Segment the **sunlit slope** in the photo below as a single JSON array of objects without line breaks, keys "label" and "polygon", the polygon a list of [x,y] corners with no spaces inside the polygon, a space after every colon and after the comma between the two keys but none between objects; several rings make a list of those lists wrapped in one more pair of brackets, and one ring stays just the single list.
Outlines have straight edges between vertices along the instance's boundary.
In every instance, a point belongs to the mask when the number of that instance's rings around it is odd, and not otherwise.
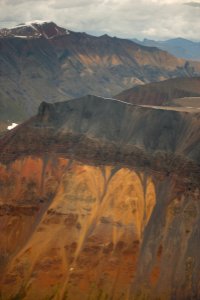
[{"label": "sunlit slope", "polygon": [[122,100],[126,102],[137,104],[154,105],[171,105],[172,100],[181,98],[190,97],[200,97],[200,77],[195,78],[176,78],[167,80],[160,82],[151,83],[143,85],[140,85],[124,91],[116,96],[116,98]]}]

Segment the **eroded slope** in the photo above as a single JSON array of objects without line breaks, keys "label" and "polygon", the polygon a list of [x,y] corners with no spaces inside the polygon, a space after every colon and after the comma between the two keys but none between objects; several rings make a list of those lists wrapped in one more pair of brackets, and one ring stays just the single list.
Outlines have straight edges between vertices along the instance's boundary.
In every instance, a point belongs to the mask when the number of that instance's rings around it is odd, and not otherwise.
[{"label": "eroded slope", "polygon": [[157,110],[139,107],[111,99],[89,96],[84,98],[52,105],[44,103],[40,106],[38,115],[26,123],[13,130],[1,140],[1,225],[1,271],[3,275],[1,279],[2,299],[60,299],[145,299],[187,299],[192,296],[199,298],[199,241],[198,237],[199,217],[199,114],[182,112]]}]

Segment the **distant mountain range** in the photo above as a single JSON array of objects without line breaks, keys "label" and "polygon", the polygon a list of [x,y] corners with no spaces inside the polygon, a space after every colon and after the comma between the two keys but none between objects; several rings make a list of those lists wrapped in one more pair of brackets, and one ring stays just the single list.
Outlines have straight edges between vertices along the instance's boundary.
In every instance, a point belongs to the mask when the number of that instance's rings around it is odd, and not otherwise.
[{"label": "distant mountain range", "polygon": [[157,41],[153,40],[145,39],[141,41],[137,39],[133,39],[133,41],[141,45],[151,47],[156,47],[162,50],[163,50],[167,51],[173,55],[186,59],[195,60],[200,60],[200,42],[195,42],[182,38],[173,38],[175,39],[171,39],[163,41]]},{"label": "distant mountain range", "polygon": [[200,75],[200,63],[189,62],[183,59],[177,58],[166,52],[154,47],[145,47],[129,40],[109,37],[108,35],[97,37],[83,33],[73,32],[60,27],[52,22],[42,22],[34,21],[19,25],[13,28],[0,30],[0,115],[1,121],[18,123],[35,114],[39,104],[43,101],[52,103],[82,96],[88,94],[94,94],[109,97],[136,85],[163,80],[168,78],[181,77],[190,77]]}]

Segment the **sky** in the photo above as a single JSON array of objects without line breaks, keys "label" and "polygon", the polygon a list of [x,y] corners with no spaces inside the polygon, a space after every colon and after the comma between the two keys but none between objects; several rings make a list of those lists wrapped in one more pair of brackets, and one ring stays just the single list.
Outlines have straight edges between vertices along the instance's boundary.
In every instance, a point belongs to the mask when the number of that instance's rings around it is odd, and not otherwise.
[{"label": "sky", "polygon": [[187,38],[193,40],[200,40],[199,31],[200,33],[200,0],[193,1],[181,0],[0,0],[0,27],[10,27],[26,21],[37,20],[46,20],[53,21],[59,25],[71,30],[76,31],[85,32],[96,35],[109,34],[107,35],[129,38],[137,38],[141,39],[146,38],[160,40],[179,37]]}]

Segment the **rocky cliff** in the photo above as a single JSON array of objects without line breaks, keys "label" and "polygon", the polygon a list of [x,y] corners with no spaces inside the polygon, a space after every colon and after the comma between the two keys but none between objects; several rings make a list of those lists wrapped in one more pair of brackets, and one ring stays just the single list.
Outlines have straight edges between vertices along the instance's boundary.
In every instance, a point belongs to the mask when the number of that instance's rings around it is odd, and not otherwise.
[{"label": "rocky cliff", "polygon": [[1,187],[0,202],[0,218],[1,292],[2,299],[96,299],[185,299],[200,299],[199,278],[199,224],[200,150],[200,114],[184,112],[140,107],[116,100],[90,96],[55,104],[42,103],[36,116],[7,133],[0,141],[0,183]]}]

